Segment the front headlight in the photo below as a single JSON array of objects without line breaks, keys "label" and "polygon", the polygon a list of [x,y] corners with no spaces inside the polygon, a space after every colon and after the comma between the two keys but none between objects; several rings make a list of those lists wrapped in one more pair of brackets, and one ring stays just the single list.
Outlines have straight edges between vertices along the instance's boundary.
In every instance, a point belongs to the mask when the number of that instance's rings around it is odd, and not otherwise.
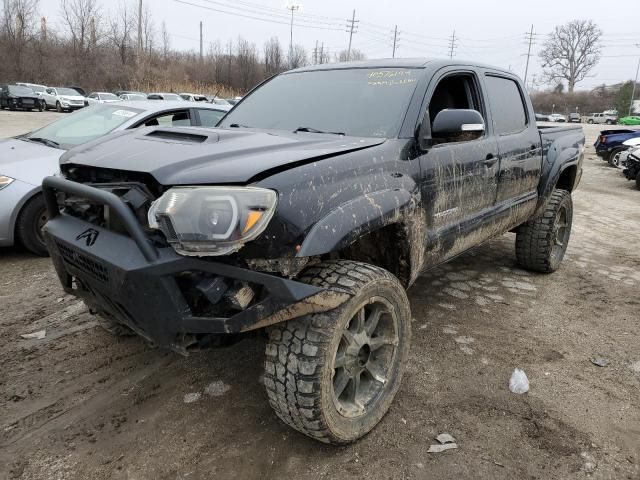
[{"label": "front headlight", "polygon": [[274,214],[277,200],[277,193],[267,189],[251,187],[175,187],[170,189],[152,204],[148,214],[149,227],[161,230],[178,254],[193,256],[216,256],[228,254],[238,250],[246,243],[254,239],[263,232]]},{"label": "front headlight", "polygon": [[0,190],[4,189],[6,187],[12,183],[13,183],[15,179],[12,179],[14,178],[8,176],[0,175]]}]

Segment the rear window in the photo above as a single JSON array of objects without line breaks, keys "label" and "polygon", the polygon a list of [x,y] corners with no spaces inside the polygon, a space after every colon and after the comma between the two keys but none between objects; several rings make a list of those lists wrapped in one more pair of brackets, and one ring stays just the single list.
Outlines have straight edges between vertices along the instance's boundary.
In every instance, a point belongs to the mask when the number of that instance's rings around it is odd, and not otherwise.
[{"label": "rear window", "polygon": [[507,134],[520,132],[526,128],[527,124],[527,120],[526,111],[521,92],[519,86],[514,80],[502,77],[492,76],[486,76],[487,91],[491,107],[493,120],[494,130],[496,134]]}]

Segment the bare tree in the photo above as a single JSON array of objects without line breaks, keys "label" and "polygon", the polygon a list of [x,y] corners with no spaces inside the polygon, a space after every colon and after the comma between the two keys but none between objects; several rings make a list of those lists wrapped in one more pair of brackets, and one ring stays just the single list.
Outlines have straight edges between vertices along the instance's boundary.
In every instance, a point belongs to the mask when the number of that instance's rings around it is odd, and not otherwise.
[{"label": "bare tree", "polygon": [[302,45],[297,44],[292,48],[291,63],[290,68],[293,69],[305,66],[307,65],[307,53]]},{"label": "bare tree", "polygon": [[361,51],[356,49],[352,49],[349,55],[347,50],[341,50],[337,56],[337,61],[343,62],[350,61],[355,61],[362,60],[366,59],[366,55]]},{"label": "bare tree", "polygon": [[239,36],[236,56],[240,83],[240,87],[245,91],[254,85],[256,81],[258,73],[258,57],[255,45],[249,42],[243,38]]},{"label": "bare tree", "polygon": [[284,70],[284,56],[282,47],[277,37],[272,37],[264,44],[264,58],[265,72],[266,76],[271,76]]},{"label": "bare tree", "polygon": [[61,0],[61,16],[69,31],[71,38],[74,51],[81,54],[86,51],[95,46],[100,35],[99,28],[97,21],[101,16],[99,7],[96,0]]},{"label": "bare tree", "polygon": [[24,61],[25,51],[28,45],[35,37],[37,12],[39,0],[4,0],[2,20],[2,32],[6,46],[6,58],[13,58],[15,74],[18,77],[22,77],[24,70]]},{"label": "bare tree", "polygon": [[599,61],[601,49],[600,39],[602,32],[598,26],[591,21],[579,20],[574,20],[564,25],[556,26],[545,43],[540,55],[545,74],[549,82],[566,81],[570,93],[574,91],[575,85],[584,79],[587,75]]},{"label": "bare tree", "polygon": [[110,43],[117,49],[121,64],[126,65],[128,64],[133,52],[133,32],[135,27],[134,16],[126,3],[121,3],[117,12],[110,18],[109,25],[109,30],[108,34]]},{"label": "bare tree", "polygon": [[161,31],[162,53],[162,59],[165,64],[168,62],[171,51],[171,37],[167,29],[166,23],[164,20],[161,25]]}]

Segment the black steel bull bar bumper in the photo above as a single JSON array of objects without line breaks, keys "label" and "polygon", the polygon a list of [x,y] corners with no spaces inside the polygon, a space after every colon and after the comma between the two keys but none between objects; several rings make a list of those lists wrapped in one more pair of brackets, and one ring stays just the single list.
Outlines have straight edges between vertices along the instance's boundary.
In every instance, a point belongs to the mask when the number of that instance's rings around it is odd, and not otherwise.
[{"label": "black steel bull bar bumper", "polygon": [[[44,229],[46,242],[57,272],[65,291],[81,298],[91,307],[104,312],[128,326],[142,336],[162,346],[182,351],[175,339],[182,334],[213,334],[236,333],[260,328],[309,313],[331,310],[347,300],[346,295],[296,281],[220,262],[178,255],[171,247],[158,247],[152,244],[133,212],[117,195],[94,187],[74,182],[58,177],[46,177],[43,182],[43,191],[49,219]],[[263,299],[230,317],[198,317],[194,315],[176,280],[176,276],[184,272],[203,272],[228,279],[262,285],[268,293]],[[65,192],[108,207],[111,214],[116,214],[127,233],[127,236],[60,212],[56,192]]]}]

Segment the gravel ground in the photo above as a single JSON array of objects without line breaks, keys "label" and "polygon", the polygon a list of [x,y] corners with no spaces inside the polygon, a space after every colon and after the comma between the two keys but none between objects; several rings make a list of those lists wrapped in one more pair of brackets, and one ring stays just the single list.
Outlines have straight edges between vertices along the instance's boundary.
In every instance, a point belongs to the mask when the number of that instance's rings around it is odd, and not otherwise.
[{"label": "gravel ground", "polygon": [[[575,194],[574,230],[564,266],[553,275],[530,274],[515,267],[512,233],[496,239],[421,277],[409,292],[415,324],[410,361],[403,385],[388,415],[372,433],[356,444],[340,448],[321,445],[283,426],[270,410],[261,382],[264,340],[253,336],[231,347],[199,353],[186,358],[151,348],[138,338],[114,339],[99,328],[77,299],[64,295],[48,259],[35,258],[18,248],[0,250],[0,472],[0,479],[84,479],[295,478],[440,479],[485,478],[490,479],[553,478],[640,479],[640,366],[638,301],[640,223],[639,190],[595,155],[592,146],[599,127],[585,125],[588,147],[582,186]],[[0,112],[0,137],[16,134],[54,118],[57,114]],[[524,369],[531,383],[530,393],[520,396],[508,392],[508,380],[515,366]],[[455,437],[460,448],[437,454],[426,453],[435,436],[446,431]],[[43,340],[22,339],[20,335],[47,328]],[[600,368],[589,361],[594,357],[607,358],[608,365]]]}]

